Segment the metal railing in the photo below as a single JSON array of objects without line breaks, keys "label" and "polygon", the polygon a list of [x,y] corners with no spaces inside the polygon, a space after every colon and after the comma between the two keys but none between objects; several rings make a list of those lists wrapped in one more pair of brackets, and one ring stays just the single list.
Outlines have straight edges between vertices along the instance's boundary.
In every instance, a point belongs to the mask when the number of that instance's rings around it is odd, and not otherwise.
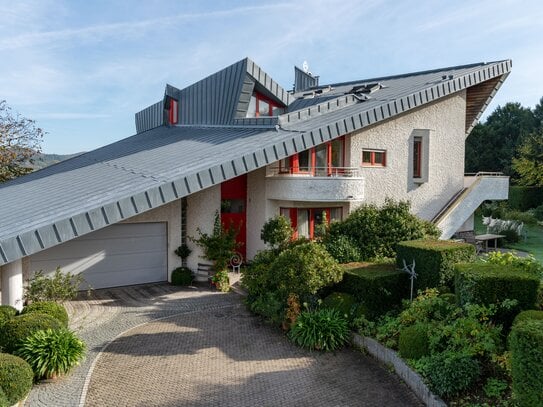
[{"label": "metal railing", "polygon": [[311,167],[304,170],[297,169],[296,171],[291,167],[286,168],[284,167],[273,167],[267,176],[287,176],[291,175],[295,176],[322,177],[346,177],[348,178],[359,177],[360,173],[360,167]]}]

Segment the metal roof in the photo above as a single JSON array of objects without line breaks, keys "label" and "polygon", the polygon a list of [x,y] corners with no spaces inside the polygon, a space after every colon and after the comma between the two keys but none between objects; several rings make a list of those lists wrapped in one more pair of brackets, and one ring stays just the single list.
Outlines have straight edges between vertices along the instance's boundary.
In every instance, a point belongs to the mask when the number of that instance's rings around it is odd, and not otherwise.
[{"label": "metal roof", "polygon": [[[314,103],[295,111],[279,116],[277,126],[271,120],[237,120],[235,125],[197,124],[155,128],[0,185],[0,265],[34,253],[133,216],[264,166],[335,138],[377,123],[462,90],[499,77],[496,87],[489,94],[488,102],[511,69],[511,60],[488,63],[378,79],[384,88],[377,90],[367,99],[344,92],[353,88],[353,83],[336,85],[321,97],[313,96],[307,99]],[[273,88],[274,81],[256,73],[262,82]],[[354,83],[376,82],[372,79]],[[337,98],[330,98],[334,91]]]}]

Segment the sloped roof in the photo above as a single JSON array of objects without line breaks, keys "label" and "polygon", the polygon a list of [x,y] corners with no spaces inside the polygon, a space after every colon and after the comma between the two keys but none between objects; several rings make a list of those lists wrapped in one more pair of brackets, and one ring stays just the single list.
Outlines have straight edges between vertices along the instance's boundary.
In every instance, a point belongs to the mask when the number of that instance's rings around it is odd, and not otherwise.
[{"label": "sloped roof", "polygon": [[[327,92],[299,98],[308,104],[302,107],[300,102],[298,109],[279,116],[277,127],[268,118],[253,121],[251,125],[183,125],[171,127],[163,126],[144,132],[9,182],[0,186],[0,265],[34,253],[141,213],[261,167],[348,133],[380,122],[462,90],[474,87],[492,80],[496,85],[487,91],[486,105],[511,69],[511,60],[490,63],[449,68],[412,74],[332,85]],[[369,95],[349,93],[354,85],[377,82],[383,86]],[[271,79],[263,81],[273,86]]]}]

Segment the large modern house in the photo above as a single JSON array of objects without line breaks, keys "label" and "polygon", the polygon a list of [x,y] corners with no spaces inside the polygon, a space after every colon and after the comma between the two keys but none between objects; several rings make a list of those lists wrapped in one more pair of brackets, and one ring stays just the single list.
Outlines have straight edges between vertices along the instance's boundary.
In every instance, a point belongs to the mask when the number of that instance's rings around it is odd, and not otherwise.
[{"label": "large modern house", "polygon": [[211,230],[216,212],[225,221],[241,228],[238,237],[244,257],[250,259],[265,245],[260,238],[260,229],[269,218],[281,213],[289,218],[298,236],[312,237],[317,224],[342,219],[363,203],[383,203],[386,198],[411,201],[413,213],[440,226],[443,240],[460,231],[473,229],[473,211],[486,199],[507,199],[509,178],[494,173],[464,177],[465,139],[511,70],[511,60],[452,67],[408,74],[323,85],[307,70],[295,68],[294,90],[285,90],[250,59],[244,59],[181,90],[167,84],[163,99],[136,114],[136,135],[0,185],[0,266],[2,303],[22,307],[23,281],[36,271],[53,272],[59,265],[63,271],[82,274],[92,287],[99,288],[163,281],[182,263],[173,251],[185,241],[193,250],[187,265],[194,269],[201,260],[201,251],[188,238]]}]

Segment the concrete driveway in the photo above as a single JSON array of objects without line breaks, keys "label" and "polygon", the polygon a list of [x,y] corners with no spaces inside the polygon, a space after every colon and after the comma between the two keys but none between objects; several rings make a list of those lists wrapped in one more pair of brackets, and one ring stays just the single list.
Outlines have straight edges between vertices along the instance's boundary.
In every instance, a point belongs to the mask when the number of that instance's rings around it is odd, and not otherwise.
[{"label": "concrete driveway", "polygon": [[331,355],[304,351],[292,345],[281,332],[263,323],[246,311],[240,296],[209,291],[205,289],[180,289],[164,284],[95,291],[91,299],[70,302],[68,306],[73,325],[90,346],[89,354],[85,363],[66,379],[38,386],[33,390],[26,405],[35,406],[316,406],[417,406],[422,405],[402,382],[371,358],[349,348]]}]

